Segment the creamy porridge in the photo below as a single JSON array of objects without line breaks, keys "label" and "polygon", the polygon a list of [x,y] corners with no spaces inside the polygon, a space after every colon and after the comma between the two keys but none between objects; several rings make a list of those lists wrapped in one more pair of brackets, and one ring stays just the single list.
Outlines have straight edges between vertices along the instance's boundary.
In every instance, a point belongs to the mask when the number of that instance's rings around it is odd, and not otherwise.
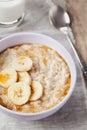
[{"label": "creamy porridge", "polygon": [[62,101],[67,94],[69,90],[70,86],[71,77],[68,65],[66,63],[62,57],[54,50],[48,47],[43,45],[33,44],[22,44],[24,45],[17,46],[10,48],[6,49],[5,51],[0,54],[0,104],[9,109],[16,111],[31,113],[34,113],[42,111],[49,109],[53,107]]}]

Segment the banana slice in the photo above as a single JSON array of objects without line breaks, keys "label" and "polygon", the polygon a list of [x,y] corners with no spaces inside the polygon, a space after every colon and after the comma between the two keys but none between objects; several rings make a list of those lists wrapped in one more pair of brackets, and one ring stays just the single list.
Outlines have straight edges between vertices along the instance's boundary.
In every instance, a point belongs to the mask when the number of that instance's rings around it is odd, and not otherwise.
[{"label": "banana slice", "polygon": [[29,99],[30,98],[31,90],[28,84],[26,84],[23,82],[19,82],[15,83],[8,88],[8,97],[14,104],[18,105],[22,105],[26,103]]},{"label": "banana slice", "polygon": [[24,82],[30,85],[31,83],[31,78],[29,74],[27,73],[29,72],[24,71],[26,72],[18,72],[19,83],[20,82]]},{"label": "banana slice", "polygon": [[29,57],[23,56],[19,56],[21,57],[16,58],[13,64],[13,68],[14,67],[16,71],[28,71],[32,68],[32,64],[33,64],[31,59]]},{"label": "banana slice", "polygon": [[32,93],[30,99],[30,101],[34,101],[38,99],[42,96],[43,92],[43,88],[41,84],[37,81],[32,81],[31,85]]},{"label": "banana slice", "polygon": [[7,88],[12,84],[16,82],[17,78],[17,72],[13,69],[9,69],[11,68],[7,69],[6,69],[0,72],[0,85],[5,88]]}]

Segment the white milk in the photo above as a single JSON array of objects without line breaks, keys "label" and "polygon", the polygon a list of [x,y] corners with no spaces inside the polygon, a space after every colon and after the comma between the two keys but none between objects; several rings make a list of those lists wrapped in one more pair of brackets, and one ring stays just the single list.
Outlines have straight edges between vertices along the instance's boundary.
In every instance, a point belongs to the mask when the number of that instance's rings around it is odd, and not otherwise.
[{"label": "white milk", "polygon": [[5,23],[9,22],[7,23],[12,22],[18,19],[19,18],[20,18],[24,11],[25,5],[25,0],[0,0],[0,23],[4,23],[7,22]]}]

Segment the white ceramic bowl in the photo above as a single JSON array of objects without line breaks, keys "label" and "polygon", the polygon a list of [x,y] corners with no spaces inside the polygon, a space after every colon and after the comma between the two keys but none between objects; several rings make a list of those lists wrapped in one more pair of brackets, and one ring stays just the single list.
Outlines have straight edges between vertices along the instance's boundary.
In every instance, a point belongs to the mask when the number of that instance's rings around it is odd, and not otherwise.
[{"label": "white ceramic bowl", "polygon": [[74,89],[76,80],[76,69],[75,64],[72,58],[66,49],[57,41],[45,35],[34,33],[16,33],[18,34],[14,34],[0,40],[0,52],[7,48],[18,44],[25,43],[34,43],[46,45],[54,49],[55,50],[64,58],[68,65],[70,69],[71,75],[71,86],[69,91],[67,95],[64,99],[64,100],[59,103],[59,104],[52,108],[48,110],[41,112],[32,114],[26,113],[16,112],[8,109],[0,105],[0,111],[1,111],[11,116],[12,117],[14,117],[18,119],[27,120],[36,120],[41,119],[47,117],[51,115],[60,109],[69,99]]}]

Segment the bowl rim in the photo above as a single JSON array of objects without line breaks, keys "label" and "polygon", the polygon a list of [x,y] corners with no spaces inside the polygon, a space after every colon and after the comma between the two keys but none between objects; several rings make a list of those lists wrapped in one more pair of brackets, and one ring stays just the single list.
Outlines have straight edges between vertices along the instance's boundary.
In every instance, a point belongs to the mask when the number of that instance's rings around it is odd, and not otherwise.
[{"label": "bowl rim", "polygon": [[0,38],[0,43],[3,42],[3,41],[16,36],[29,35],[35,35],[39,36],[44,37],[53,41],[59,45],[60,44],[60,47],[64,49],[67,53],[70,58],[71,58],[73,65],[73,67],[75,71],[74,70],[75,74],[74,72],[74,77],[73,86],[71,87],[70,88],[68,93],[61,102],[56,105],[53,107],[47,110],[41,111],[42,112],[31,113],[27,113],[14,111],[7,108],[1,105],[0,106],[0,110],[3,111],[7,112],[7,113],[15,115],[28,117],[31,116],[36,116],[46,114],[49,112],[50,112],[58,108],[58,111],[65,103],[66,105],[66,103],[69,99],[71,97],[72,93],[74,90],[77,78],[77,74],[76,67],[75,63],[71,55],[63,45],[61,45],[60,42],[49,36],[48,35],[35,32],[21,32],[17,33],[11,34],[10,35],[5,37],[1,39]]}]

